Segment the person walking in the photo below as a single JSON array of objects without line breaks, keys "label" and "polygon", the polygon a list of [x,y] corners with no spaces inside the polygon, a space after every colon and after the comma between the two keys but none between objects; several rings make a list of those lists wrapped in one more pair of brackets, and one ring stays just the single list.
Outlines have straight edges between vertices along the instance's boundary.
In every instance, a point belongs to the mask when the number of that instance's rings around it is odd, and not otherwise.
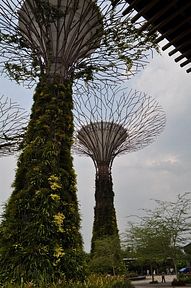
[{"label": "person walking", "polygon": [[166,273],[162,272],[162,283],[163,283],[167,282],[165,280],[165,274]]}]

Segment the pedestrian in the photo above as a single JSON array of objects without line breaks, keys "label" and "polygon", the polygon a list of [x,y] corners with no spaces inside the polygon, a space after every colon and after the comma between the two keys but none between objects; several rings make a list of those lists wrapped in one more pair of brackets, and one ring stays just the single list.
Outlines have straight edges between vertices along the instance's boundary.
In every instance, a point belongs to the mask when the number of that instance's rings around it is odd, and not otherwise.
[{"label": "pedestrian", "polygon": [[167,282],[165,280],[165,274],[166,273],[162,272],[162,283],[163,283]]}]

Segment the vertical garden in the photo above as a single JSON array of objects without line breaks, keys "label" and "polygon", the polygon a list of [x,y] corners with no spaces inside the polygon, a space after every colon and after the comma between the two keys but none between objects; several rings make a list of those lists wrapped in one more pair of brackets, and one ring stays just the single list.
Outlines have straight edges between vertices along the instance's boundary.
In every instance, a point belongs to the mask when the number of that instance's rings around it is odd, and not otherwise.
[{"label": "vertical garden", "polygon": [[144,66],[146,54],[154,44],[152,38],[148,38],[146,34],[140,34],[137,29],[129,22],[129,16],[121,17],[121,10],[126,1],[119,1],[117,7],[112,6],[109,1],[80,0],[76,1],[69,0],[45,1],[35,0],[15,1],[11,0],[7,2],[0,2],[0,66],[4,74],[22,84],[22,82],[30,88],[31,84],[37,83],[34,95],[34,100],[29,123],[20,148],[12,194],[4,210],[0,227],[0,281],[4,283],[10,281],[17,281],[52,282],[62,278],[83,280],[84,276],[83,246],[80,231],[80,220],[77,197],[76,180],[71,153],[71,148],[73,141],[73,95],[85,82],[90,88],[100,81],[120,81],[127,75],[133,75]]}]

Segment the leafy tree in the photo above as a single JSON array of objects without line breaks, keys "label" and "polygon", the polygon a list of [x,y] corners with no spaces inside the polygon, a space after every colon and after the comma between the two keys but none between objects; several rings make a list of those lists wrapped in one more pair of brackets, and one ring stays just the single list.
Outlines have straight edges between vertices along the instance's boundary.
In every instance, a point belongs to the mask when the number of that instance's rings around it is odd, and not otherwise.
[{"label": "leafy tree", "polygon": [[150,265],[150,269],[152,277],[152,281],[154,281],[154,276],[153,272],[155,268],[156,264],[165,259],[165,245],[170,243],[169,242],[165,233],[167,231],[159,231],[157,227],[155,227],[154,223],[141,223],[140,226],[139,226],[132,224],[131,225],[128,232],[126,245],[128,246],[129,251],[128,256],[133,258],[143,265],[147,263],[151,264]]},{"label": "leafy tree", "polygon": [[[191,243],[189,243],[185,246],[184,246],[183,250],[184,250],[186,262],[189,263],[191,263]],[[180,268],[184,267],[185,265],[186,264],[182,265],[181,264]]]},{"label": "leafy tree", "polygon": [[120,248],[118,236],[109,236],[111,237],[106,237],[95,241],[95,244],[94,251],[89,263],[89,268],[91,272],[98,273],[109,274],[114,275],[118,274],[122,272],[124,268],[122,257],[121,248]]},{"label": "leafy tree", "polygon": [[153,210],[143,210],[147,214],[141,218],[139,223],[130,223],[130,227],[127,231],[125,244],[129,249],[131,255],[140,260],[147,261],[149,260],[151,264],[156,262],[163,261],[169,258],[172,259],[174,266],[175,272],[177,275],[177,264],[178,260],[184,257],[182,250],[183,246],[189,241],[191,229],[190,212],[191,204],[190,193],[185,193],[182,195],[178,195],[175,202],[156,200],[155,201],[158,206]]}]

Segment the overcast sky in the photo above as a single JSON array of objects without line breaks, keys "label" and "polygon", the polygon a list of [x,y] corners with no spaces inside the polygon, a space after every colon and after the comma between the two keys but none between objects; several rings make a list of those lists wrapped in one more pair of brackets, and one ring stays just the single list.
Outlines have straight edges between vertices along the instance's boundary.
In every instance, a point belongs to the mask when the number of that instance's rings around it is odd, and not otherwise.
[{"label": "overcast sky", "polygon": [[[187,74],[184,68],[179,68],[179,64],[175,63],[173,59],[165,53],[161,55],[155,56],[141,73],[129,82],[129,87],[141,91],[145,92],[157,99],[164,109],[167,116],[167,123],[164,132],[157,138],[156,142],[141,150],[119,157],[114,160],[112,172],[115,197],[115,203],[118,225],[120,233],[124,232],[127,224],[128,216],[134,214],[140,214],[142,208],[150,208],[154,207],[154,202],[150,199],[157,199],[170,201],[175,200],[178,194],[191,191],[191,93],[191,73]],[[89,251],[91,238],[93,219],[94,198],[95,186],[95,170],[92,160],[85,157],[74,156],[74,163],[78,177],[78,196],[82,221],[82,233],[84,240],[85,251]],[[16,157],[6,157],[0,159],[0,204],[2,205],[7,200],[11,193],[11,185],[13,181],[16,167]],[[5,79],[0,78],[0,95],[3,94],[19,102],[21,106],[29,110],[32,103],[32,90],[28,90]],[[0,214],[2,211],[2,207],[0,207]]]}]

